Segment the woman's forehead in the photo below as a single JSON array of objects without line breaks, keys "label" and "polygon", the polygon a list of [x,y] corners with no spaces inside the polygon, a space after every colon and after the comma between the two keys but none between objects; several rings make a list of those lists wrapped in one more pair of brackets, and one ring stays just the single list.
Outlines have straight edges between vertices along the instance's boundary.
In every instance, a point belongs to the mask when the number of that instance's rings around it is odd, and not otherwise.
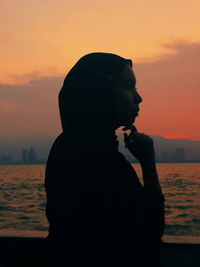
[{"label": "woman's forehead", "polygon": [[131,82],[136,83],[136,80],[135,75],[131,67],[132,66],[126,65],[120,74],[119,80],[122,82]]}]

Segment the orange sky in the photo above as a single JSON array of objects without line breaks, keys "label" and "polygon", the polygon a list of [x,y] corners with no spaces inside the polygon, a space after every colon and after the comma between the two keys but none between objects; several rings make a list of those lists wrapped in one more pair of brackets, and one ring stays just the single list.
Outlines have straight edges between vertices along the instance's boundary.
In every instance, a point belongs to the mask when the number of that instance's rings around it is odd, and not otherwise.
[{"label": "orange sky", "polygon": [[200,139],[200,128],[199,124],[200,110],[199,100],[200,96],[200,80],[199,76],[200,62],[200,19],[199,15],[200,5],[199,0],[181,0],[171,1],[149,0],[97,1],[33,0],[2,0],[0,12],[1,28],[0,56],[1,60],[0,71],[0,110],[3,115],[1,119],[1,137],[14,134],[18,136],[38,132],[56,134],[61,131],[58,109],[57,96],[65,75],[82,55],[92,52],[109,52],[118,54],[123,57],[132,59],[134,63],[133,67],[138,81],[138,87],[143,98],[140,115],[136,119],[136,124],[141,132],[168,137]]}]

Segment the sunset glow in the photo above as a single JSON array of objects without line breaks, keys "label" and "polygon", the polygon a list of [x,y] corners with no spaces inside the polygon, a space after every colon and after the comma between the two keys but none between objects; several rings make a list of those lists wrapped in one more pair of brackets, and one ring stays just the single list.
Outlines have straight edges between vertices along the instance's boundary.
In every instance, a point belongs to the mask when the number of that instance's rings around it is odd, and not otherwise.
[{"label": "sunset glow", "polygon": [[143,98],[140,109],[140,113],[135,122],[139,131],[152,135],[158,135],[168,138],[179,138],[200,139],[200,107],[199,103],[200,95],[200,78],[199,74],[200,64],[200,18],[199,14],[200,0],[190,0],[164,1],[156,0],[116,1],[112,0],[108,1],[66,1],[62,0],[56,1],[20,0],[2,1],[0,13],[2,27],[1,32],[0,54],[1,58],[0,75],[0,90],[1,96],[0,109],[4,114],[1,123],[2,127],[0,137],[26,135],[34,132],[45,133],[52,135],[59,133],[61,129],[58,106],[58,94],[64,78],[73,65],[85,54],[93,52],[108,52],[117,54],[123,57],[133,59],[133,69],[136,75],[138,89]]},{"label": "sunset glow", "polygon": [[178,134],[173,134],[169,135],[163,136],[164,138],[171,139],[190,139],[190,136],[186,135]]}]

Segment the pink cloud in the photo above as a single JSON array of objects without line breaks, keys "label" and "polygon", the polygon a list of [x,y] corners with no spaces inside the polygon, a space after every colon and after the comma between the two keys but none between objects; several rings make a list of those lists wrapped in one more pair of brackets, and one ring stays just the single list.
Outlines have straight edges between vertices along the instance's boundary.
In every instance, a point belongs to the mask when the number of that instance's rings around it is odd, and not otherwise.
[{"label": "pink cloud", "polygon": [[173,50],[173,53],[164,55],[155,62],[139,63],[135,63],[133,67],[138,81],[138,87],[140,92],[143,97],[143,103],[141,103],[141,117],[138,117],[136,123],[140,126],[142,130],[147,131],[151,134],[166,135],[175,133],[184,134],[191,137],[191,138],[200,139],[200,127],[198,121],[199,121],[200,111],[199,101],[200,97],[200,78],[199,74],[200,64],[200,44],[198,43],[174,42],[176,43],[166,44],[165,46]]},{"label": "pink cloud", "polygon": [[12,112],[18,110],[18,107],[16,103],[15,102],[7,101],[0,101],[0,111],[3,112]]}]

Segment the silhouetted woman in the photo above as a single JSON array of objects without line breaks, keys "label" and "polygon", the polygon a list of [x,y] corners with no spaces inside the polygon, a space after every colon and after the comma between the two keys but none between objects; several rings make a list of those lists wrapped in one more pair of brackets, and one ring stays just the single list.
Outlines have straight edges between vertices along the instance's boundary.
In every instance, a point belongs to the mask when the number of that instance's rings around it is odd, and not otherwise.
[{"label": "silhouetted woman", "polygon": [[[132,66],[132,61],[110,53],[91,53],[80,58],[67,75],[59,94],[59,104],[61,120],[63,131],[55,140],[50,151],[46,167],[45,184],[47,199],[46,213],[49,223],[49,233],[46,240],[48,245],[46,256],[50,265],[61,266],[89,266],[93,267],[116,266],[159,266],[159,245],[164,229],[164,198],[160,187],[156,169],[153,141],[150,137],[142,133],[138,133],[136,129],[132,126],[139,111],[139,103],[143,100],[135,88],[136,81]],[[125,145],[141,164],[143,175],[144,185],[141,184],[133,167],[118,150],[118,141],[115,132],[120,126],[124,126],[124,130],[132,129],[130,134],[124,134]]]}]

